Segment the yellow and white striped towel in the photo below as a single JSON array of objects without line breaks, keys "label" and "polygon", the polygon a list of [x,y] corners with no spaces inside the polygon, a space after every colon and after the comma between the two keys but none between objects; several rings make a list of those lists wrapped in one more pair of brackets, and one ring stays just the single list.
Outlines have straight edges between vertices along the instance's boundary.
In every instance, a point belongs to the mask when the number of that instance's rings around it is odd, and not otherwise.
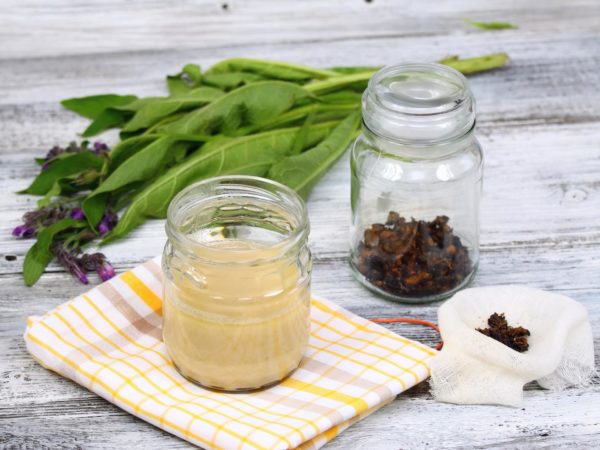
[{"label": "yellow and white striped towel", "polygon": [[262,391],[243,394],[225,394],[202,389],[183,378],[175,369],[168,357],[161,336],[161,296],[162,288],[160,259],[156,258],[103,284],[39,317],[29,318],[25,338],[28,350],[40,364],[76,382],[142,419],[201,447],[209,449],[262,449],[319,448],[353,423],[394,399],[396,395],[428,377],[428,362],[434,353],[430,348],[401,337],[324,300],[312,300],[310,338],[306,356],[298,370],[280,384]]}]

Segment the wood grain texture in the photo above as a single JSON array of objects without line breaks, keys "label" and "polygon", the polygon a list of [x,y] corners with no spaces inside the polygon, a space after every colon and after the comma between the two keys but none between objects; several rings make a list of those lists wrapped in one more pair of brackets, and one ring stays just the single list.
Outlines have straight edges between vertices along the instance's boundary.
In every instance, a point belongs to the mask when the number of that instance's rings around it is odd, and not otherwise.
[{"label": "wood grain texture", "polygon": [[[68,142],[84,129],[85,122],[57,105],[61,98],[107,92],[147,95],[164,93],[163,77],[191,61],[207,66],[224,57],[243,56],[290,60],[323,67],[335,65],[378,65],[409,60],[433,60],[456,53],[466,56],[505,50],[511,57],[510,68],[470,78],[479,106],[479,134],[486,156],[482,222],[481,266],[473,285],[520,283],[564,293],[583,303],[589,312],[595,338],[596,362],[600,361],[600,8],[596,0],[500,1],[455,0],[439,2],[379,0],[364,1],[143,1],[4,0],[0,5],[0,223],[0,449],[177,449],[194,447],[133,417],[81,387],[39,367],[27,354],[21,337],[27,315],[42,313],[85,290],[53,263],[36,287],[24,288],[19,271],[30,242],[11,239],[10,232],[24,212],[34,206],[35,198],[13,194],[28,184],[38,168],[31,159],[54,144]],[[347,430],[328,445],[327,449],[516,448],[597,448],[600,437],[600,386],[555,393],[541,390],[534,384],[527,386],[523,408],[445,405],[433,401],[425,383],[400,396],[397,401]],[[314,292],[367,317],[403,315],[435,320],[438,304],[415,306],[397,304],[378,299],[354,282],[346,263],[349,210],[349,176],[347,159],[343,159],[318,186],[309,202],[314,258]],[[140,228],[127,240],[104,249],[119,270],[125,270],[159,253],[164,242],[163,221],[153,221]],[[504,20],[520,25],[518,30],[486,32],[462,24],[463,19]],[[390,325],[394,331],[429,344],[436,343],[435,333],[415,325]]]}]

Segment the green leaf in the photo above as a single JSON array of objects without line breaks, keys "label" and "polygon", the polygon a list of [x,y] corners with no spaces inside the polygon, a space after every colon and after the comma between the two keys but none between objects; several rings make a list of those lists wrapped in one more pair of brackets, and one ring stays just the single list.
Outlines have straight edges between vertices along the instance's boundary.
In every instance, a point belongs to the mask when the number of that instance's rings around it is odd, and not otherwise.
[{"label": "green leaf", "polygon": [[100,170],[104,162],[103,158],[89,151],[84,151],[80,153],[69,154],[68,156],[59,158],[51,162],[49,166],[39,174],[28,188],[19,193],[23,193],[37,195],[45,195],[53,187],[54,183],[66,177],[78,174],[83,171],[89,169],[95,169]]},{"label": "green leaf", "polygon": [[150,127],[164,118],[178,111],[195,108],[210,103],[223,95],[222,91],[218,89],[210,87],[201,87],[190,91],[185,94],[172,97],[155,98],[152,102],[148,102],[138,109],[134,116],[128,121],[122,129],[123,132],[128,132]]},{"label": "green leaf", "polygon": [[[315,103],[296,107],[256,126],[249,126],[238,129],[235,133],[236,136],[240,136],[273,129],[294,126],[298,125],[301,120],[313,113],[319,117],[319,114],[324,113],[338,112],[343,118],[360,106],[360,103],[353,103],[327,104]],[[316,121],[317,123],[324,122],[325,120],[320,121]]]},{"label": "green leaf", "polygon": [[221,89],[228,90],[234,89],[241,86],[266,79],[263,76],[251,73],[243,72],[230,72],[228,73],[223,73],[205,74],[202,79],[202,82],[207,85],[216,87]]},{"label": "green leaf", "polygon": [[131,115],[131,113],[111,108],[108,108],[96,117],[90,125],[86,128],[82,134],[83,137],[91,137],[112,128],[119,128],[123,126]]},{"label": "green leaf", "polygon": [[183,94],[200,85],[202,76],[200,66],[193,64],[188,64],[183,67],[181,72],[175,75],[168,75],[166,79],[168,88],[170,95],[178,95]]},{"label": "green leaf", "polygon": [[36,242],[29,250],[25,257],[23,267],[23,274],[24,280],[27,286],[31,286],[38,281],[47,266],[52,260],[54,256],[51,250],[51,246],[55,237],[57,234],[70,228],[84,228],[85,222],[73,219],[67,218],[59,221],[45,228],[38,233]]},{"label": "green leaf", "polygon": [[306,141],[311,127],[314,122],[315,116],[314,112],[308,115],[296,135],[293,142],[292,147],[288,155],[295,155],[301,153],[304,148],[306,148]]},{"label": "green leaf", "polygon": [[[209,142],[205,148],[195,153],[184,162],[172,168],[143,190],[137,194],[115,228],[103,243],[122,237],[141,224],[149,217],[165,217],[168,205],[175,194],[191,183],[217,175],[236,174],[243,174],[261,176],[266,174],[270,166],[287,155],[291,150],[299,128],[277,130],[233,139],[229,138],[218,139],[217,143]],[[313,145],[323,139],[332,128],[333,124],[321,124],[311,127],[306,139],[306,146]]]},{"label": "green leaf", "polygon": [[42,199],[38,200],[37,205],[38,209],[46,206],[51,202],[53,197],[60,195],[62,189],[61,184],[59,180],[58,180],[56,181],[55,181],[50,189]]},{"label": "green leaf", "polygon": [[329,136],[315,147],[297,155],[289,156],[271,167],[268,177],[292,188],[305,199],[314,186],[346,150],[348,146],[355,137],[360,121],[360,115],[358,111],[349,116],[334,129]]},{"label": "green leaf", "polygon": [[95,199],[98,195],[110,193],[133,183],[147,180],[157,175],[160,171],[165,169],[166,165],[182,155],[180,149],[183,147],[184,152],[191,144],[184,142],[176,142],[176,139],[167,136],[159,138],[127,159],[113,172],[109,175],[107,179],[84,200],[83,204],[83,208],[87,218],[91,225],[95,226],[101,217],[98,209],[106,203]]},{"label": "green leaf", "polygon": [[94,120],[107,108],[125,105],[137,99],[137,97],[132,95],[101,94],[85,97],[73,98],[60,101],[62,106],[84,117]]},{"label": "green leaf", "polygon": [[233,58],[224,60],[214,65],[207,71],[205,75],[210,75],[219,73],[236,72],[248,72],[260,75],[265,78],[297,82],[313,79],[321,79],[339,76],[336,72],[329,70],[318,69],[306,66],[276,61],[254,59],[242,58]]},{"label": "green leaf", "polygon": [[110,168],[112,172],[115,169],[127,159],[135,154],[157,139],[157,135],[142,135],[123,140],[111,149],[109,154],[111,161]]},{"label": "green leaf", "polygon": [[90,195],[83,201],[82,206],[86,219],[89,224],[91,228],[95,228],[102,218],[108,204],[109,197],[109,193],[100,193],[98,194]]},{"label": "green leaf", "polygon": [[515,29],[519,27],[507,22],[483,22],[477,21],[465,20],[465,23],[472,26],[482,29],[487,30]]},{"label": "green leaf", "polygon": [[164,98],[165,97],[147,97],[145,98],[139,98],[125,104],[108,107],[98,115],[82,134],[83,137],[90,137],[112,128],[118,128],[123,127],[134,114],[148,104]]},{"label": "green leaf", "polygon": [[230,134],[243,125],[257,125],[267,121],[290,109],[301,99],[305,99],[309,96],[304,89],[296,84],[279,81],[265,81],[248,85],[233,91],[221,97],[204,107],[187,114],[183,118],[158,129],[159,132],[189,134],[214,134],[219,133]]}]

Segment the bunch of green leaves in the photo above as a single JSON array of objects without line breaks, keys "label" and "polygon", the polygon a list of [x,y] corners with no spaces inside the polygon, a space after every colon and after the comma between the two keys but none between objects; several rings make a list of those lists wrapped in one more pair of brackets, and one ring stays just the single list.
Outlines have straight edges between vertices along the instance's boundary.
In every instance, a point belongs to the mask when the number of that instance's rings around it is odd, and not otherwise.
[{"label": "bunch of green leaves", "polygon": [[[204,72],[196,64],[187,64],[178,74],[166,76],[168,95],[139,98],[134,95],[103,94],[61,101],[64,107],[90,120],[82,136],[90,137],[112,128],[120,129],[120,140],[102,159],[89,152],[70,154],[53,161],[33,182],[25,193],[43,196],[46,202],[76,199],[85,216],[88,231],[97,233],[108,211],[122,211],[117,225],[103,236],[103,243],[125,236],[148,218],[164,218],[168,204],[177,192],[191,183],[218,175],[245,174],[268,177],[290,186],[306,198],[313,187],[344,152],[359,130],[361,93],[378,67],[342,67],[319,69],[290,63],[241,58],[234,58],[219,62]],[[503,66],[508,58],[504,53],[467,59],[450,57],[440,61],[466,74],[471,74]],[[49,263],[47,254],[43,263]]]}]

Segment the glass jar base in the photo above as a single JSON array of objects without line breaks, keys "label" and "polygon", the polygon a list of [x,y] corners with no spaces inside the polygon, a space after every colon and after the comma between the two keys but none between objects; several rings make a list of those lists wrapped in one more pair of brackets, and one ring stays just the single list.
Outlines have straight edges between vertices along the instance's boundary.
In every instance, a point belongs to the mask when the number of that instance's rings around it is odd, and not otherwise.
[{"label": "glass jar base", "polygon": [[450,297],[455,293],[469,285],[477,271],[477,265],[475,265],[471,271],[460,284],[449,290],[441,293],[425,296],[402,296],[394,295],[374,285],[360,272],[351,259],[350,258],[349,264],[354,277],[361,285],[377,295],[391,301],[409,304],[419,304],[430,303],[444,300]]},{"label": "glass jar base", "polygon": [[260,391],[265,390],[281,383],[293,374],[298,368],[302,362],[304,358],[300,362],[297,367],[292,370],[281,379],[270,382],[258,387],[254,387],[234,389],[227,389],[222,387],[216,386],[209,386],[204,384],[199,381],[184,374],[177,365],[173,361],[173,365],[179,374],[187,380],[195,385],[208,390],[221,393],[239,393],[239,394],[256,392]]}]

